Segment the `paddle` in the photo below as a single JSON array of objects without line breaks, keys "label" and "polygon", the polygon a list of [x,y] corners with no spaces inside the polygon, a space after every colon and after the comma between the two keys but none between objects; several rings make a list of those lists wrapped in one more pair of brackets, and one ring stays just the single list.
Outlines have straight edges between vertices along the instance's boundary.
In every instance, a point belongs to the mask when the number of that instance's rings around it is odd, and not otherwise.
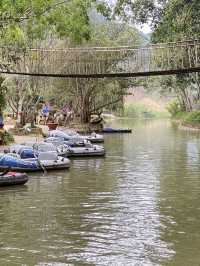
[{"label": "paddle", "polygon": [[39,165],[43,171],[45,176],[47,173],[47,171],[44,166],[39,159],[35,154],[35,153],[34,151],[34,156],[37,160],[39,164]]}]

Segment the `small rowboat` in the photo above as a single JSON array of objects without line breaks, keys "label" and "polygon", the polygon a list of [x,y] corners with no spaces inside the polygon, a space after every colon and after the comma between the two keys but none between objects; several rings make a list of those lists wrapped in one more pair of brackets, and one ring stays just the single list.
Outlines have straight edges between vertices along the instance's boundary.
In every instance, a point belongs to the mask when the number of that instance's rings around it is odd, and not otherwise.
[{"label": "small rowboat", "polygon": [[0,186],[8,186],[17,185],[21,185],[25,184],[28,180],[28,178],[27,174],[23,173],[10,172],[6,172],[4,173],[0,173]]}]

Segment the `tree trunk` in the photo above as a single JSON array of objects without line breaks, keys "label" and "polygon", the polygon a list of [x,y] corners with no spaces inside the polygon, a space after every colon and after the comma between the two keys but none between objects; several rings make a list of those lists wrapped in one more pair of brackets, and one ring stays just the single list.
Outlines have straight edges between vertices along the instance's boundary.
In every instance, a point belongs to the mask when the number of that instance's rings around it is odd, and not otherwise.
[{"label": "tree trunk", "polygon": [[81,122],[86,123],[88,123],[90,120],[90,108],[89,97],[85,96],[87,97],[84,97],[84,99],[82,103],[82,107],[81,110],[82,108],[81,118]]}]

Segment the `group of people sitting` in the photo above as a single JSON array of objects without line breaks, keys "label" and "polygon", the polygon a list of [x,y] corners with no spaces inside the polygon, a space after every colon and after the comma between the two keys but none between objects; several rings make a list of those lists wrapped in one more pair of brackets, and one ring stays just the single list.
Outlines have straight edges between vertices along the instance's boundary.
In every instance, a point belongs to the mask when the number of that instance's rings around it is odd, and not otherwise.
[{"label": "group of people sitting", "polygon": [[42,107],[41,112],[41,118],[43,121],[45,125],[50,121],[53,120],[58,123],[59,123],[60,120],[64,121],[65,124],[73,119],[74,112],[71,106],[67,104],[63,106],[63,108],[59,111],[55,113],[50,117],[50,106],[48,102],[45,102]]}]

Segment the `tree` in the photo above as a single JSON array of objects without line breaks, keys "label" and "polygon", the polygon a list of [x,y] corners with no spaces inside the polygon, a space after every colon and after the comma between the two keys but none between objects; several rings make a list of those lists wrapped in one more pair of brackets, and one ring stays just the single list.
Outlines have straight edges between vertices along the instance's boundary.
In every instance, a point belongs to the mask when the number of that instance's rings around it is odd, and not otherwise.
[{"label": "tree", "polygon": [[[70,43],[79,44],[90,39],[91,33],[91,26],[88,12],[91,7],[96,8],[97,11],[105,15],[108,15],[109,11],[103,1],[87,0],[67,0],[63,1],[53,0],[49,0],[45,1],[41,0],[25,0],[21,1],[9,0],[2,0],[0,3],[0,45],[13,45],[24,48],[37,45],[38,46],[49,47],[49,45],[54,46],[58,43],[58,40],[62,40],[66,43]],[[17,77],[9,79],[8,93],[6,98],[12,110],[16,115],[21,114],[21,124],[25,124],[27,110],[30,110],[30,106],[35,105],[34,100],[41,90],[41,85],[36,78],[26,78],[20,79]],[[11,52],[9,55],[9,60],[4,62],[0,62],[0,65],[7,69],[8,68],[12,67],[12,62],[20,67],[22,63],[16,55]],[[32,63],[35,67],[39,62],[36,60],[28,60],[26,57],[26,70]],[[19,51],[23,53],[23,49]]]},{"label": "tree", "polygon": [[[97,114],[101,113],[103,109],[107,109],[112,110],[122,106],[123,101],[123,97],[126,93],[126,91],[130,84],[130,79],[82,79],[70,80],[59,80],[54,84],[54,88],[49,96],[51,98],[53,94],[59,107],[67,103],[72,102],[76,115],[80,117],[81,121],[85,123],[89,122],[91,114]],[[141,44],[143,40],[141,36],[135,28],[131,27],[124,23],[108,22],[108,21],[102,24],[94,26],[91,35],[91,40],[87,42],[87,46],[115,46],[132,45],[132,46]],[[120,68],[120,61],[126,60],[130,56],[132,52],[124,53],[120,59],[115,57],[115,53],[110,52],[109,54],[103,53],[100,51],[95,50],[95,56],[94,60],[90,59],[93,52],[92,47],[89,53],[82,53],[81,50],[76,50],[74,55],[72,50],[67,61],[62,65],[60,65],[59,57],[55,66],[56,69],[60,68],[61,70],[65,68],[69,70],[75,66],[71,63],[77,60],[76,65],[77,71],[86,71],[85,68],[92,69],[97,69],[100,67],[102,72],[106,73],[110,68]],[[112,60],[107,60],[108,55]]]},{"label": "tree", "polygon": [[[178,41],[199,38],[200,34],[199,31],[200,21],[199,23],[200,9],[200,2],[197,0],[192,1],[184,0],[172,0],[168,2],[163,10],[163,15],[160,20],[155,30],[152,35],[152,40],[154,43],[159,42],[176,42]],[[188,111],[192,111],[193,109],[200,108],[199,104],[200,98],[200,75],[197,73],[191,73],[193,74],[181,75],[181,74],[171,77],[163,78],[161,84],[162,88],[168,91],[172,89],[176,96],[183,110]],[[180,56],[176,56],[176,58],[184,57],[180,50]],[[189,66],[189,62],[185,62],[187,66],[187,63]]]},{"label": "tree", "polygon": [[162,16],[167,0],[158,0],[160,1],[154,0],[136,0],[132,1],[126,0],[117,0],[115,5],[114,8],[114,15],[121,17],[125,20],[131,21],[133,23],[142,24],[146,23],[150,24],[154,27],[158,24]]},{"label": "tree", "polygon": [[170,0],[166,5],[163,11],[163,15],[152,36],[153,42],[162,42],[177,41],[185,39],[192,39],[199,38],[200,35],[199,30],[200,23],[199,19],[200,13],[200,2],[197,0],[190,1],[186,0]]},{"label": "tree", "polygon": [[6,88],[4,84],[3,86],[4,78],[0,77],[0,127],[3,126],[3,111],[6,105],[5,96],[5,94]]},{"label": "tree", "polygon": [[37,39],[42,39],[51,36],[57,36],[60,38],[68,38],[76,43],[80,43],[84,40],[89,40],[91,31],[89,22],[88,10],[92,7],[96,7],[97,11],[108,15],[108,10],[103,1],[87,0],[88,1],[80,0],[49,0],[45,1],[41,0],[25,0],[21,1],[7,0],[2,0],[0,3],[0,18],[1,42],[8,44],[31,45]]}]

